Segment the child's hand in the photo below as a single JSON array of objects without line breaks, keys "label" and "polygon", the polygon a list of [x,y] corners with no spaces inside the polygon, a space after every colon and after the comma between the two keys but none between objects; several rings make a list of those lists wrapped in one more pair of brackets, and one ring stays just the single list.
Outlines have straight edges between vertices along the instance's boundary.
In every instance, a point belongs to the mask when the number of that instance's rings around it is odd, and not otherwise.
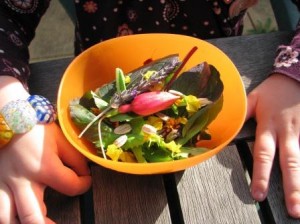
[{"label": "child's hand", "polygon": [[262,83],[248,95],[248,111],[247,118],[251,117],[255,117],[257,122],[256,138],[253,152],[254,162],[253,174],[251,190],[254,199],[258,201],[264,200],[267,195],[271,170],[277,146],[278,147],[281,167],[283,178],[283,182],[286,204],[289,214],[296,218],[300,218],[300,151],[299,147],[300,129],[300,83],[288,77],[278,74],[274,74]]},{"label": "child's hand", "polygon": [[44,189],[48,186],[60,192],[71,196],[84,193],[91,186],[91,179],[86,161],[66,140],[58,126],[54,123],[47,125],[37,125],[30,131],[22,135],[16,135],[8,145],[0,150],[0,223],[15,223],[17,215],[21,223],[43,223],[50,220],[46,218],[46,209],[43,201]]}]

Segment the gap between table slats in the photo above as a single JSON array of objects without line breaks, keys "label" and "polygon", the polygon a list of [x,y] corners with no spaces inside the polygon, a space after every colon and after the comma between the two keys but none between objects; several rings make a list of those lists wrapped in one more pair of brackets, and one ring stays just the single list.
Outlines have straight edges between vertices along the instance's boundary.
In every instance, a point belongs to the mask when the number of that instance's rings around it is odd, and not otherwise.
[{"label": "gap between table slats", "polygon": [[161,175],[149,175],[145,176],[120,173],[97,166],[92,166],[93,188],[93,197],[95,217],[95,223],[124,224],[129,224],[140,223],[147,224],[160,223],[162,224],[171,223],[167,198],[165,193],[163,180]]},{"label": "gap between table slats", "polygon": [[[262,216],[266,224],[272,223],[276,223],[281,224],[281,223],[288,224],[299,224],[300,220],[292,219],[288,214],[285,206],[283,188],[282,181],[281,172],[279,164],[278,152],[275,157],[274,163],[271,174],[270,180],[269,192],[267,197],[265,201],[259,204]],[[242,140],[236,141],[236,144],[241,158],[245,163],[245,165],[249,173],[252,174],[252,169],[253,169],[252,165],[253,161],[252,154],[254,144],[254,140],[250,140],[246,141]]]},{"label": "gap between table slats", "polygon": [[192,168],[188,169],[180,175],[176,175],[178,192],[181,204],[185,223],[193,224],[204,223],[211,223],[215,224],[222,223],[252,223],[254,224],[261,223],[255,204],[251,197],[248,183],[245,176],[245,172],[239,156],[235,146],[232,145],[227,147],[215,156],[204,162]]}]

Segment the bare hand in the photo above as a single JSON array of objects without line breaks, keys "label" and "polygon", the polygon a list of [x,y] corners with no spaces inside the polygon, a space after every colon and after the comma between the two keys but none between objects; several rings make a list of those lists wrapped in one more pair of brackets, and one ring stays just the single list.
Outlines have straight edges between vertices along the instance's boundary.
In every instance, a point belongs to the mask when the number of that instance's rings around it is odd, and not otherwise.
[{"label": "bare hand", "polygon": [[45,187],[49,186],[58,191],[67,195],[73,196],[87,191],[91,184],[91,179],[87,165],[85,160],[67,141],[56,124],[53,123],[49,125],[37,125],[28,133],[21,135],[16,135],[10,143],[4,148],[0,150],[0,223],[35,223],[52,223],[52,221],[46,217],[46,209],[43,198]]},{"label": "bare hand", "polygon": [[277,146],[279,151],[280,165],[282,172],[286,206],[290,215],[296,218],[300,218],[300,152],[299,148],[300,126],[300,83],[285,76],[278,74],[274,74],[261,84],[248,95],[248,109],[247,118],[251,117],[255,117],[257,122],[256,137],[253,154],[254,160],[254,164],[251,190],[254,199],[258,201],[264,200],[267,194],[272,166]]}]

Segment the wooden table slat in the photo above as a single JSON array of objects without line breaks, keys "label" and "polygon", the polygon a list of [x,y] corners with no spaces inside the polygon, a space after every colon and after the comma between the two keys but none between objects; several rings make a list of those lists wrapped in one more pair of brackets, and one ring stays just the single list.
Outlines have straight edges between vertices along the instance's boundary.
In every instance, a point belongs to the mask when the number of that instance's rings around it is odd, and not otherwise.
[{"label": "wooden table slat", "polygon": [[287,44],[291,40],[292,36],[292,32],[273,32],[271,33],[254,35],[250,35],[241,37],[223,38],[208,40],[207,41],[211,43],[220,49],[230,58],[237,68],[242,78],[247,94],[263,80],[268,76],[272,68],[274,62],[276,51],[278,46],[282,44]]},{"label": "wooden table slat", "polygon": [[47,213],[49,217],[57,223],[66,224],[80,224],[81,222],[81,216],[80,209],[79,196],[73,197],[69,197],[61,194],[49,188],[48,188],[45,193],[45,202],[47,206]]},{"label": "wooden table slat", "polygon": [[181,204],[184,217],[186,223],[221,223],[260,223],[260,219],[254,202],[251,197],[241,161],[236,149],[234,146],[228,146],[217,155],[207,161],[185,171],[183,175],[178,177],[178,190],[181,201]]},{"label": "wooden table slat", "polygon": [[92,169],[94,205],[95,217],[95,223],[124,224],[140,224],[138,223],[148,224],[159,223],[164,224],[171,223],[167,199],[164,188],[163,180],[161,175],[142,176],[119,173],[95,165]]}]

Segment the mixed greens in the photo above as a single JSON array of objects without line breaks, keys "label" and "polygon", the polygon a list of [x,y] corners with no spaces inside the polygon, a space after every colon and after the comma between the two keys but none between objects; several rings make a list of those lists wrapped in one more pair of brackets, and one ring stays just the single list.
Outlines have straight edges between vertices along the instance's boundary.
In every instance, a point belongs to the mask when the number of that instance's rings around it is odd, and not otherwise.
[{"label": "mixed greens", "polygon": [[205,62],[199,64],[185,72],[180,72],[191,55],[192,51],[181,62],[177,53],[148,63],[124,76],[122,69],[116,68],[116,80],[97,89],[86,92],[81,98],[72,100],[69,105],[71,118],[81,132],[79,138],[83,137],[94,144],[100,157],[116,161],[145,163],[150,162],[159,162],[183,159],[206,152],[211,149],[197,147],[199,141],[211,139],[207,127],[220,111],[223,103],[223,85],[219,73],[215,67]]}]

